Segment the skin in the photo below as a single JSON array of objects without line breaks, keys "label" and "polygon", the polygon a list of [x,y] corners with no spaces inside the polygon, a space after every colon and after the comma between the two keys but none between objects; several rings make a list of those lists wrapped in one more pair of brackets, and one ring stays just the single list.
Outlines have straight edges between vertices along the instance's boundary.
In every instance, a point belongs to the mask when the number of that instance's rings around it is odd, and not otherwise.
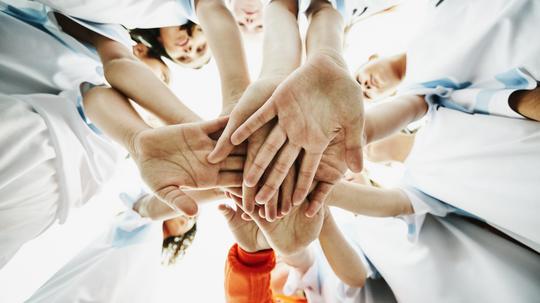
[{"label": "skin", "polygon": [[258,0],[231,0],[230,2],[231,10],[242,32],[246,34],[255,34],[262,33],[263,29],[264,8],[262,1]]},{"label": "skin", "polygon": [[[264,18],[265,27],[274,29],[265,33],[263,44],[263,62],[260,77],[249,86],[236,104],[224,110],[223,115],[231,114],[229,122],[218,142],[220,152],[214,151],[209,159],[212,163],[219,162],[221,157],[234,149],[229,139],[233,132],[271,96],[278,85],[293,71],[300,65],[301,57],[301,41],[297,23],[297,10],[296,1],[274,0],[267,6]],[[266,210],[266,218],[271,221],[289,212],[292,205],[292,196],[296,177],[294,169],[289,171],[280,190],[282,198],[278,201],[278,193],[274,194],[265,205]],[[246,173],[251,170],[255,159],[261,147],[275,124],[275,122],[270,122],[259,129],[248,138],[246,163],[244,169]],[[261,184],[248,185],[245,181],[242,187],[243,196],[242,201],[244,209],[247,213],[253,213],[255,209],[255,198]],[[292,46],[284,49],[283,44]]]},{"label": "skin", "polygon": [[190,35],[186,29],[183,29],[179,26],[164,27],[160,29],[160,36],[158,39],[171,59],[176,63],[184,67],[197,69],[207,64],[211,57],[211,53],[207,41],[207,39],[202,30],[201,26],[196,25]]},{"label": "skin", "polygon": [[170,84],[170,71],[168,67],[164,63],[164,62],[148,55],[149,48],[141,43],[139,43],[133,46],[133,54],[150,68],[154,74],[166,84]]},{"label": "skin", "polygon": [[381,58],[377,55],[370,56],[368,62],[360,67],[355,74],[355,78],[362,88],[365,100],[370,101],[379,100],[390,96],[395,93],[396,88],[404,78],[406,69],[406,54],[405,53],[394,56]]},{"label": "skin", "polygon": [[404,162],[406,159],[414,143],[415,134],[406,134],[399,132],[367,145],[365,150],[365,154],[368,159],[373,162]]},{"label": "skin", "polygon": [[86,93],[83,97],[85,109],[88,116],[104,133],[127,149],[138,167],[143,179],[157,197],[179,213],[194,216],[197,212],[197,204],[195,200],[186,195],[185,190],[191,188],[207,189],[222,186],[240,186],[242,182],[243,155],[234,156],[218,164],[211,164],[205,159],[215,145],[215,141],[209,136],[221,130],[225,125],[228,119],[222,118],[212,121],[165,126],[153,129],[144,123],[124,96],[112,88],[96,87]]},{"label": "skin", "polygon": [[[340,14],[325,1],[314,1],[308,12],[310,23],[307,36],[307,62],[286,77],[278,86],[268,100],[261,96],[258,102],[264,102],[263,106],[251,115],[246,111],[235,117],[235,122],[242,126],[228,126],[221,138],[217,148],[210,156],[209,161],[216,162],[226,156],[231,144],[239,144],[277,117],[277,122],[260,148],[253,165],[246,175],[245,180],[246,185],[252,187],[256,185],[272,162],[273,164],[256,200],[260,203],[267,203],[276,193],[298,157],[301,157],[292,203],[302,203],[308,194],[324,154],[330,170],[338,174],[320,173],[318,182],[310,201],[313,206],[308,212],[308,216],[316,214],[332,187],[344,173],[343,164],[354,171],[360,171],[362,167],[362,155],[363,109],[361,88],[349,75],[341,54],[342,50],[343,24]],[[297,30],[298,23],[283,24],[289,26],[284,32]],[[275,47],[282,46],[281,36],[276,36]],[[334,148],[327,151],[330,145]],[[234,132],[229,138],[232,129]]]},{"label": "skin", "polygon": [[179,216],[179,217],[167,220],[163,222],[163,235],[164,239],[165,239],[171,236],[180,236],[184,234],[192,228],[197,221],[185,216]]}]

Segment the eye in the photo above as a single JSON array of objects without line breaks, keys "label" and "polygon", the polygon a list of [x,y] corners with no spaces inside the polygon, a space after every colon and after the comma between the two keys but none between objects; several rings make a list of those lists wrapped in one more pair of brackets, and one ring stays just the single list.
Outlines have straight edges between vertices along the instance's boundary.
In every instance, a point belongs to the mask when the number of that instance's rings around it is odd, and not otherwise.
[{"label": "eye", "polygon": [[238,22],[238,24],[240,27],[244,27],[246,25],[242,22]]},{"label": "eye", "polygon": [[258,25],[256,28],[256,29],[261,30],[263,29],[263,25]]},{"label": "eye", "polygon": [[188,59],[188,57],[186,56],[181,56],[177,59],[181,62],[186,62]]}]

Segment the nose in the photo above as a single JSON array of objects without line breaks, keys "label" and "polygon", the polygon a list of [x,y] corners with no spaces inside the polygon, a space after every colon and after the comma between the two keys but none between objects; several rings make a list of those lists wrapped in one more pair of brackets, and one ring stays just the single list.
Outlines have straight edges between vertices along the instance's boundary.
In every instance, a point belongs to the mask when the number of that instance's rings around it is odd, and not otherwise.
[{"label": "nose", "polygon": [[254,22],[254,18],[250,16],[246,16],[245,21],[247,24],[252,24]]}]

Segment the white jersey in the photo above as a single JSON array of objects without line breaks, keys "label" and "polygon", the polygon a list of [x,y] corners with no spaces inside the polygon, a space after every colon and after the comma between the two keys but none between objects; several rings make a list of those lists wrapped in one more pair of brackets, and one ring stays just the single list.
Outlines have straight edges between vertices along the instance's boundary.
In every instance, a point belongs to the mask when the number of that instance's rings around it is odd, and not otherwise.
[{"label": "white jersey", "polygon": [[190,20],[197,23],[194,0],[123,0],[119,1],[99,0],[37,0],[67,15],[90,21],[101,23],[121,24],[129,28],[154,28],[183,25]]},{"label": "white jersey", "polygon": [[428,115],[427,123],[417,133],[414,145],[405,164],[406,169],[404,180],[405,184],[415,188],[435,198],[482,219],[540,252],[540,221],[538,217],[540,210],[540,123],[528,120],[504,118],[491,115],[469,114],[441,107],[432,107]]},{"label": "white jersey", "polygon": [[27,302],[153,302],[159,290],[159,281],[161,269],[161,250],[163,238],[162,221],[152,221],[142,218],[131,209],[117,217],[113,224],[56,273],[43,285],[37,290]]},{"label": "white jersey", "polygon": [[492,114],[514,118],[524,118],[512,110],[508,104],[508,98],[514,91],[535,89],[540,78],[540,45],[537,30],[540,26],[540,2],[533,0],[479,0],[475,1],[459,0],[430,1],[427,17],[407,51],[407,69],[405,79],[400,89],[402,93],[425,95],[428,102],[470,113]]},{"label": "white jersey", "polygon": [[[538,284],[540,280],[540,258],[537,253],[526,249],[466,220],[462,217],[452,216],[442,218],[428,215],[417,242],[413,243],[407,240],[407,225],[399,219],[389,218],[376,218],[359,216],[355,223],[354,241],[360,245],[365,254],[391,289],[398,302],[408,303],[427,302],[524,302],[534,302],[540,295]],[[374,302],[389,302],[381,300]]]}]

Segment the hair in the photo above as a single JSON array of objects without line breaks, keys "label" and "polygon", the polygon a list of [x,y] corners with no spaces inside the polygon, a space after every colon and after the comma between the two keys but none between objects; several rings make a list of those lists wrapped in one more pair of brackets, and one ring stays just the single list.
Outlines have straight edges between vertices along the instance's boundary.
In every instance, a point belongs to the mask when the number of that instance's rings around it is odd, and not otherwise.
[{"label": "hair", "polygon": [[195,238],[197,231],[197,224],[195,223],[192,228],[182,235],[178,236],[170,236],[163,240],[162,249],[162,264],[169,266],[170,265],[174,265],[177,261],[183,257]]},{"label": "hair", "polygon": [[[159,40],[160,34],[160,28],[151,28],[145,29],[138,28],[129,30],[130,35],[133,40],[139,43],[146,45],[149,49],[148,55],[152,57],[161,60],[161,56],[170,59],[171,59],[167,53],[163,45]],[[186,30],[190,37],[196,25],[196,23],[189,21],[179,27],[181,28],[179,29]]]}]

